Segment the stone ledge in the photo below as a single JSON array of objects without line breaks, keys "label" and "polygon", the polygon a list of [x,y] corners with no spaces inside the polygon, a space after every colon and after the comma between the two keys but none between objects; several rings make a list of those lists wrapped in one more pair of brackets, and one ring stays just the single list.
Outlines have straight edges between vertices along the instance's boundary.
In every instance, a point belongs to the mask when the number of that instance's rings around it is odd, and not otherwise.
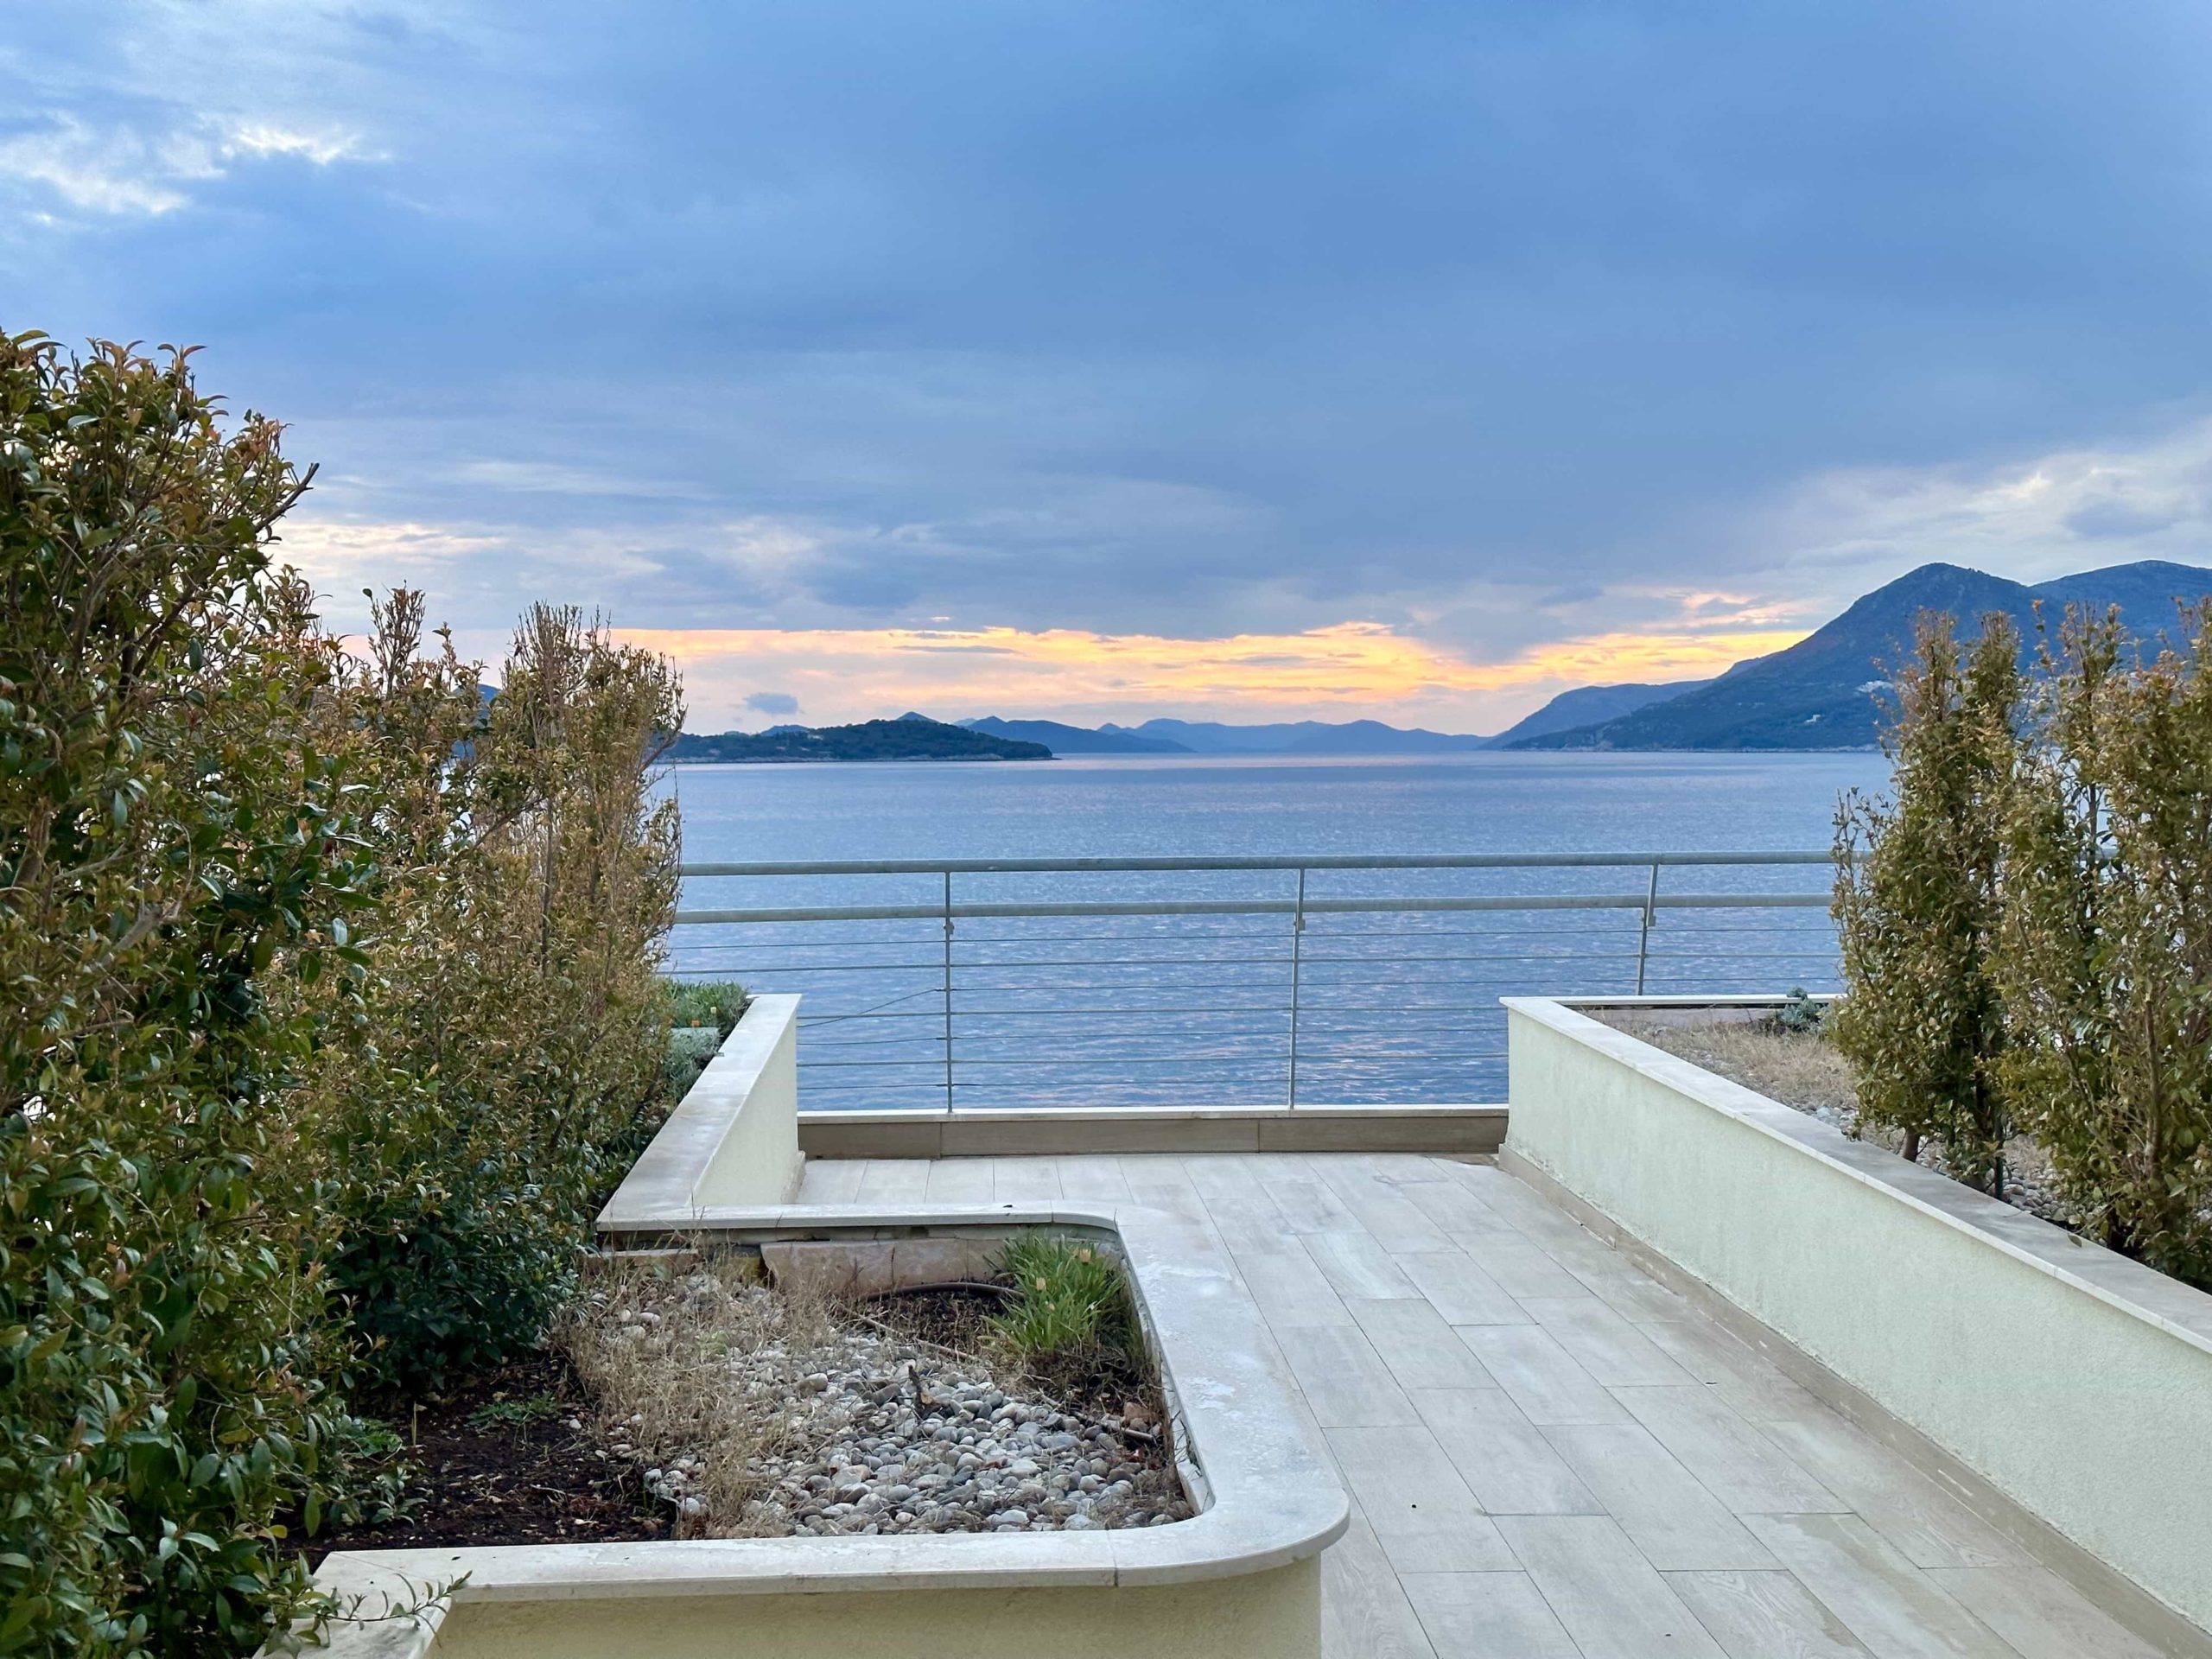
[{"label": "stone ledge", "polygon": [[1113,1108],[855,1112],[801,1112],[798,1122],[799,1145],[809,1156],[840,1159],[929,1159],[973,1156],[1169,1153],[1173,1154],[1342,1151],[1418,1153],[1478,1157],[1495,1153],[1506,1134],[1507,1113],[1503,1106],[1439,1104],[1396,1106],[1302,1106],[1294,1109]]},{"label": "stone ledge", "polygon": [[595,1224],[620,1228],[631,1217],[658,1215],[727,1195],[748,1202],[776,1202],[796,1192],[801,1166],[792,1125],[796,1114],[796,1039],[799,999],[797,995],[760,995],[751,999],[742,1016],[607,1202]]}]

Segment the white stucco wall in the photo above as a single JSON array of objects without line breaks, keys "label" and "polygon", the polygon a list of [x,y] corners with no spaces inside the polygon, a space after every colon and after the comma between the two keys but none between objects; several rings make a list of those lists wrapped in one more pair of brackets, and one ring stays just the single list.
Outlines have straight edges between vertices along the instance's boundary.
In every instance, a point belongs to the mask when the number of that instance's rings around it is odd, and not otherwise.
[{"label": "white stucco wall", "polygon": [[1167,1659],[1203,1651],[1207,1659],[1311,1659],[1321,1650],[1318,1555],[1268,1573],[1170,1586],[976,1590],[930,1589],[658,1599],[649,1601],[584,1599],[464,1602],[451,1612],[427,1653],[434,1659]]},{"label": "white stucco wall", "polygon": [[2201,1626],[2212,1628],[2212,1299],[1709,1073],[1549,1000],[1509,999],[1510,1120],[1505,1147],[1850,1382],[2065,1535]]}]

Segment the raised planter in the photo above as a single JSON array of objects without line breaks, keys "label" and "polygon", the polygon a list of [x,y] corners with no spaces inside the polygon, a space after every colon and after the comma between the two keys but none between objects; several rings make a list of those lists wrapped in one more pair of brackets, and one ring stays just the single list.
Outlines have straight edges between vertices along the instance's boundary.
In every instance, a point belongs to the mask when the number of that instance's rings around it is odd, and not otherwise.
[{"label": "raised planter", "polygon": [[1682,1007],[1689,999],[1560,1001],[1516,997],[1509,1009],[1510,1121],[1501,1162],[1552,1185],[1752,1320],[1776,1333],[2058,1535],[2202,1629],[2212,1625],[2212,1298],[1589,1018],[1583,1007]]},{"label": "raised planter", "polygon": [[[1198,1514],[1173,1525],[1122,1530],[710,1540],[344,1553],[325,1560],[317,1583],[360,1604],[365,1618],[333,1628],[329,1652],[343,1659],[1117,1659],[1205,1651],[1211,1659],[1317,1659],[1320,1650],[1319,1554],[1345,1528],[1349,1509],[1340,1484],[1308,1444],[1285,1385],[1268,1367],[1265,1325],[1236,1275],[1196,1223],[1157,1211],[1125,1205],[804,1207],[731,1195],[787,1186],[798,1160],[787,1078],[796,998],[760,998],[598,1219],[602,1240],[615,1249],[708,1237],[746,1249],[792,1240],[892,1241],[923,1257],[950,1246],[907,1242],[992,1240],[1032,1227],[1096,1236],[1124,1259],[1165,1384],[1184,1484]],[[419,1617],[377,1621],[374,1615],[462,1578],[461,1588]]]}]

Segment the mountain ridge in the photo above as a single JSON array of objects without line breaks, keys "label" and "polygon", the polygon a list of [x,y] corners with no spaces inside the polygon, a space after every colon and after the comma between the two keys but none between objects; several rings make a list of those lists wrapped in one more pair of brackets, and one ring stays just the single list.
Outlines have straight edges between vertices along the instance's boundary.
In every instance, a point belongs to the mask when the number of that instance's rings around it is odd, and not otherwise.
[{"label": "mountain ridge", "polygon": [[2158,607],[2212,594],[2212,569],[2159,561],[2145,561],[2063,575],[2033,587],[1963,566],[1936,562],[1916,568],[1854,601],[1844,612],[1791,647],[1740,664],[1709,683],[1615,717],[1522,739],[1509,746],[1516,750],[1833,749],[1875,747],[1886,667],[1909,655],[1916,618],[1924,611],[1947,611],[1960,620],[1961,637],[1978,635],[1980,618],[1995,611],[2010,616],[2031,643],[2037,607],[2118,605],[2132,632],[2153,645],[2168,634],[2171,616],[2152,617]]}]

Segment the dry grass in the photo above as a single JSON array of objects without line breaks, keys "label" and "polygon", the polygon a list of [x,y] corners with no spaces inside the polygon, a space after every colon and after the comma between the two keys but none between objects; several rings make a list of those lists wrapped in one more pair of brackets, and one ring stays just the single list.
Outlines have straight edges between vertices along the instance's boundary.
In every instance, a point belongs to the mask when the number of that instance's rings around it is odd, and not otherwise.
[{"label": "dry grass", "polygon": [[657,1262],[611,1262],[561,1324],[556,1335],[599,1407],[603,1431],[618,1451],[626,1446],[639,1462],[696,1461],[689,1490],[704,1501],[704,1514],[684,1529],[695,1535],[760,1535],[788,1530],[781,1512],[762,1501],[771,1483],[760,1471],[762,1461],[819,1441],[836,1426],[823,1421],[836,1403],[804,1389],[804,1379],[833,1360],[847,1342],[826,1297],[771,1289],[759,1282],[759,1259],[728,1251],[706,1251],[690,1270],[672,1272]]},{"label": "dry grass", "polygon": [[1698,1021],[1656,1020],[1624,1012],[1616,1014],[1601,1012],[1595,1015],[1623,1032],[1797,1109],[1827,1118],[1848,1130],[1857,1122],[1858,1103],[1855,1080],[1849,1063],[1830,1043],[1817,1035],[1789,1032],[1769,1020],[1734,1020]]}]

